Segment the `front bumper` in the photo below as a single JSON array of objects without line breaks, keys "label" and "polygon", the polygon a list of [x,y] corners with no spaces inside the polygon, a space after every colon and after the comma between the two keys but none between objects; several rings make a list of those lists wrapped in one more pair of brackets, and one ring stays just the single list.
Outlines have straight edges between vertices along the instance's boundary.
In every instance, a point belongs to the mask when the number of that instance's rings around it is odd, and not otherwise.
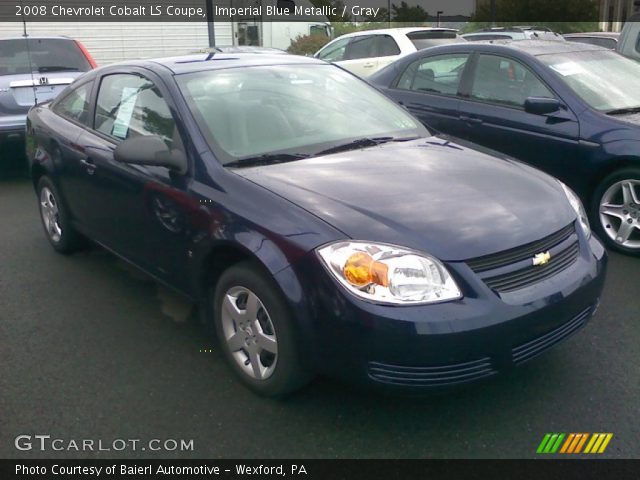
[{"label": "front bumper", "polygon": [[307,265],[305,274],[324,279],[311,293],[313,300],[312,341],[315,345],[313,363],[320,372],[359,383],[420,391],[457,385],[489,377],[533,358],[572,334],[585,325],[597,308],[605,277],[607,260],[606,251],[593,235],[590,240],[581,242],[580,254],[576,262],[565,270],[531,288],[503,295],[493,292],[462,263],[449,263],[448,267],[465,293],[463,298],[457,301],[423,306],[383,306],[363,301],[344,291],[327,273]]}]

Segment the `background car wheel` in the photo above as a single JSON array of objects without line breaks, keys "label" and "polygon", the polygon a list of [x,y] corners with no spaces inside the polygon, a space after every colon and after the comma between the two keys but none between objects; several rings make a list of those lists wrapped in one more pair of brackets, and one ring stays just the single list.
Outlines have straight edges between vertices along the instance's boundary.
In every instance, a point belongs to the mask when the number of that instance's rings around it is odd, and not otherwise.
[{"label": "background car wheel", "polygon": [[47,237],[49,241],[56,251],[63,253],[71,253],[78,250],[84,246],[84,239],[72,228],[68,219],[69,218],[60,196],[52,181],[47,177],[42,177],[39,181],[37,187],[41,220]]},{"label": "background car wheel", "polygon": [[592,221],[598,230],[601,238],[613,249],[625,253],[640,254],[640,169],[625,169],[613,173],[604,180],[597,188],[594,196],[593,213]]},{"label": "background car wheel", "polygon": [[299,354],[301,350],[293,321],[280,292],[274,284],[273,280],[252,262],[241,262],[231,267],[223,273],[217,283],[213,297],[215,327],[219,342],[228,362],[243,382],[254,391],[262,395],[272,397],[281,397],[298,389],[310,380],[310,375],[304,367]]}]

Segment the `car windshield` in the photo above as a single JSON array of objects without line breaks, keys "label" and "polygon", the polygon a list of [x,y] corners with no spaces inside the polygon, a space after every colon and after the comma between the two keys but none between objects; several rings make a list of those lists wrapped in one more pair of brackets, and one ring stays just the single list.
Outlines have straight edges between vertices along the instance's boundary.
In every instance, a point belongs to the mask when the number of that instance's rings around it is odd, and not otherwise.
[{"label": "car windshield", "polygon": [[640,90],[634,87],[640,77],[640,63],[626,58],[614,52],[601,50],[591,50],[589,51],[544,55],[538,57],[578,95],[594,109],[604,112],[636,108],[640,106]]},{"label": "car windshield", "polygon": [[177,80],[183,94],[210,146],[223,163],[241,164],[245,160],[249,163],[257,157],[276,160],[279,153],[281,158],[294,159],[317,155],[324,152],[353,149],[389,141],[399,141],[428,135],[427,130],[407,112],[363,81],[334,65],[302,65],[254,66],[206,71],[180,75]]},{"label": "car windshield", "polygon": [[87,71],[92,68],[75,42],[68,39],[42,38],[44,39],[12,39],[0,40],[0,75],[5,75],[39,73],[67,71]]}]

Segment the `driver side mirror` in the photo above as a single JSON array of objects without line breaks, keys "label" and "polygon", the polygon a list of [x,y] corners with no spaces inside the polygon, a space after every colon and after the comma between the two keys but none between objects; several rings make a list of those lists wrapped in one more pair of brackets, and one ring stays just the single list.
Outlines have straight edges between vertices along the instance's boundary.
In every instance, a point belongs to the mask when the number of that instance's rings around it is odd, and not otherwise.
[{"label": "driver side mirror", "polygon": [[554,98],[540,97],[528,97],[525,101],[524,106],[525,112],[533,114],[542,115],[552,113],[560,110],[562,105],[560,101]]},{"label": "driver side mirror", "polygon": [[120,143],[114,151],[114,157],[116,161],[128,164],[141,165],[160,166],[165,167],[180,174],[186,173],[187,169],[187,160],[185,155],[181,150],[169,148],[160,136],[153,135],[148,135],[129,138]]}]

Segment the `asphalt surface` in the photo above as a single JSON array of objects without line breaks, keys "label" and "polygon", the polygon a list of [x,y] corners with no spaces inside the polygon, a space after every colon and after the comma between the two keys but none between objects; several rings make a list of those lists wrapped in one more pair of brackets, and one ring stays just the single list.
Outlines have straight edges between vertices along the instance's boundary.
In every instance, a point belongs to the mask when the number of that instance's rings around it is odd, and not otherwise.
[{"label": "asphalt surface", "polygon": [[[385,397],[322,378],[285,402],[260,399],[236,382],[216,346],[189,320],[190,306],[99,247],[68,257],[55,253],[47,243],[39,222],[36,198],[30,184],[20,169],[0,174],[0,458],[513,458],[532,457],[545,432],[610,432],[615,434],[603,457],[640,458],[640,259],[611,254],[607,285],[599,311],[585,329],[537,359],[516,370],[452,394],[423,398]],[[105,449],[116,439],[141,439],[137,450],[91,452],[16,450],[13,439],[20,434],[42,434],[68,441],[102,440]],[[193,440],[193,450],[153,452],[139,448],[149,439]]]}]

